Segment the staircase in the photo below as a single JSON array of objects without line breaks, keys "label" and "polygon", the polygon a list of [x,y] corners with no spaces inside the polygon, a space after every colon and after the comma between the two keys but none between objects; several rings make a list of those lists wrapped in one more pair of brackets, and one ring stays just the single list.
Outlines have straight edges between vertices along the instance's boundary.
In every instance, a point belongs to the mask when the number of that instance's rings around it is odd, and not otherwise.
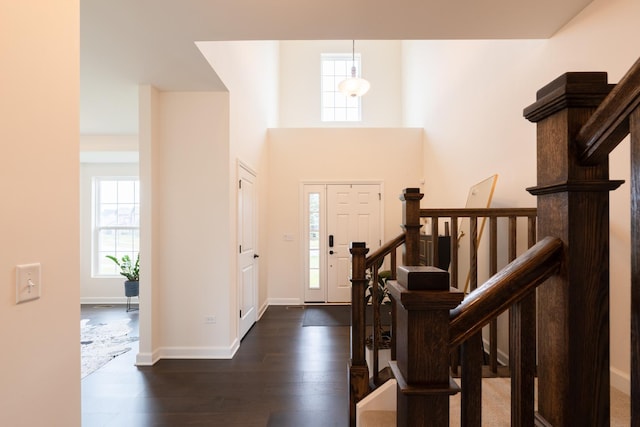
[{"label": "staircase", "polygon": [[394,379],[390,379],[359,402],[356,407],[356,427],[396,427],[397,402],[396,397],[397,381]]},{"label": "staircase", "polygon": [[[448,272],[431,267],[419,267],[421,218],[442,213],[419,209],[421,195],[418,189],[406,189],[402,194],[404,232],[369,256],[365,244],[352,243],[352,339],[349,369],[350,425],[449,426],[456,418],[449,413],[459,395],[460,424],[466,427],[488,422],[483,405],[483,387],[488,394],[488,380],[482,380],[482,327],[491,324],[498,314],[510,309],[510,337],[509,424],[513,426],[611,425],[612,407],[609,382],[609,194],[623,183],[608,178],[608,155],[627,135],[631,136],[632,225],[631,396],[640,396],[640,241],[640,59],[617,85],[609,85],[606,73],[566,73],[537,92],[537,101],[525,109],[525,117],[538,125],[538,184],[527,190],[538,198],[537,218],[529,218],[529,250],[512,261],[508,266],[496,273],[494,255],[489,256],[493,277],[464,297],[456,288],[449,288]],[[396,382],[385,384],[378,378],[378,357],[374,349],[373,382],[378,388],[372,392],[369,386],[369,370],[365,357],[364,291],[368,282],[367,271],[377,281],[375,268],[389,255],[393,280],[387,284],[392,297],[391,366]],[[463,213],[471,218],[471,277],[477,273],[477,219],[491,216],[490,209],[451,214],[452,226]],[[629,419],[632,427],[640,427],[640,398],[631,399]],[[396,267],[395,253],[403,246],[403,267]],[[387,397],[396,388],[396,417]],[[450,374],[459,367],[461,371],[460,388]],[[450,361],[460,347],[461,363]],[[452,244],[451,258],[457,257],[456,244]],[[497,243],[491,230],[491,252]],[[517,216],[509,215],[509,230]],[[545,338],[536,343],[536,335]],[[510,259],[512,242],[509,236]]]},{"label": "staircase", "polygon": [[[482,403],[483,425],[495,427],[510,427],[510,380],[506,378],[483,378],[482,383],[483,396]],[[395,387],[392,394],[385,390],[386,394],[379,398],[379,389],[377,389],[364,399],[368,403],[361,408],[360,402],[358,406],[357,419],[357,427],[396,427]],[[610,426],[615,427],[629,427],[630,413],[630,397],[618,390],[611,388],[611,419]],[[450,426],[460,426],[460,398],[458,394],[450,399]],[[389,388],[397,386],[393,379],[384,385],[389,384]]]}]

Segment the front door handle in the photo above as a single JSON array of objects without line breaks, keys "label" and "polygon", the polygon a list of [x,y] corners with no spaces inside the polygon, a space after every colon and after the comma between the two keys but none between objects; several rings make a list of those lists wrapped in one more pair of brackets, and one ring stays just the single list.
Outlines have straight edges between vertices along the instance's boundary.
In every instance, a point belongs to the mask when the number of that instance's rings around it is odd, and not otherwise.
[{"label": "front door handle", "polygon": [[333,255],[334,253],[333,249],[332,251],[331,249],[329,252],[330,255]]},{"label": "front door handle", "polygon": [[254,254],[253,257],[254,259],[259,258],[259,255],[258,254]]},{"label": "front door handle", "polygon": [[331,249],[334,245],[334,237],[333,235],[329,235],[329,246]]}]

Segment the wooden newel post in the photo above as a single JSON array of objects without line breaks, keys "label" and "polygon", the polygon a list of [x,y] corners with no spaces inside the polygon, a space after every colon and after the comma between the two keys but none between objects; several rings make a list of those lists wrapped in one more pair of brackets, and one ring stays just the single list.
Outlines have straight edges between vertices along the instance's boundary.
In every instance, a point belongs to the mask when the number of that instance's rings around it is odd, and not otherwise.
[{"label": "wooden newel post", "polygon": [[563,240],[565,247],[565,262],[559,273],[539,287],[538,346],[538,421],[556,426],[577,425],[609,426],[609,380],[610,374],[609,351],[609,193],[623,182],[609,180],[608,158],[596,165],[584,165],[580,163],[581,148],[576,145],[575,138],[580,129],[611,89],[605,73],[566,73],[538,91],[536,102],[525,109],[524,116],[537,124],[537,186],[528,190],[538,198],[538,236],[556,236]]},{"label": "wooden newel post", "polygon": [[451,378],[449,366],[449,310],[459,305],[463,298],[463,293],[449,287],[449,273],[434,267],[417,267],[399,266],[397,281],[388,282],[388,288],[397,310],[396,361],[389,362],[398,383],[397,426],[416,426],[444,427],[449,425],[449,396],[458,392],[459,388]]},{"label": "wooden newel post", "polygon": [[403,265],[414,266],[419,265],[419,250],[420,230],[421,226],[420,221],[420,202],[424,195],[420,192],[419,188],[405,188],[400,197],[402,204],[402,216],[403,222],[402,226],[406,234],[404,249],[404,256]]},{"label": "wooden newel post", "polygon": [[349,385],[350,395],[349,401],[350,427],[356,427],[356,403],[367,395],[369,386],[369,374],[365,356],[366,323],[365,318],[365,294],[368,282],[366,278],[366,256],[369,250],[363,242],[352,242],[350,250],[352,257],[352,276],[351,281],[352,285],[351,306],[351,340],[350,359],[348,368],[349,374]]}]

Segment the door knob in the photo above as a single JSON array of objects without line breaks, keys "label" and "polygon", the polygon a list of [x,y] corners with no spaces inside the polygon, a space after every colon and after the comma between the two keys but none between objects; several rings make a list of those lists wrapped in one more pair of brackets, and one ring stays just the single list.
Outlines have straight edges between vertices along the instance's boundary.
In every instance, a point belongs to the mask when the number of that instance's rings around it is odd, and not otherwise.
[{"label": "door knob", "polygon": [[259,255],[258,254],[254,254],[253,256],[254,260],[255,258],[259,258]]},{"label": "door knob", "polygon": [[335,251],[331,250],[329,252],[330,255],[334,254],[334,252]]}]

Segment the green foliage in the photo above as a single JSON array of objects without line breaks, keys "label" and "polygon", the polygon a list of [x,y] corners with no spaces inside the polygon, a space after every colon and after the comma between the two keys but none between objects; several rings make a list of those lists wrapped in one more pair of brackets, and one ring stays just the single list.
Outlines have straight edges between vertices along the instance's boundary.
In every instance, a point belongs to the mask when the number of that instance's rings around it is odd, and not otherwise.
[{"label": "green foliage", "polygon": [[373,286],[377,285],[378,304],[381,305],[384,303],[389,301],[389,295],[388,290],[386,286],[386,282],[391,278],[391,271],[387,270],[383,270],[378,272],[378,279],[376,284],[373,283],[373,278],[371,274],[369,284],[366,290],[365,299],[365,303],[369,303],[372,302],[373,294],[374,290]]},{"label": "green foliage", "polygon": [[109,255],[105,256],[115,262],[120,268],[120,274],[125,277],[130,281],[139,281],[139,253],[134,264],[129,256],[130,255],[124,255],[119,261],[115,256]]}]

